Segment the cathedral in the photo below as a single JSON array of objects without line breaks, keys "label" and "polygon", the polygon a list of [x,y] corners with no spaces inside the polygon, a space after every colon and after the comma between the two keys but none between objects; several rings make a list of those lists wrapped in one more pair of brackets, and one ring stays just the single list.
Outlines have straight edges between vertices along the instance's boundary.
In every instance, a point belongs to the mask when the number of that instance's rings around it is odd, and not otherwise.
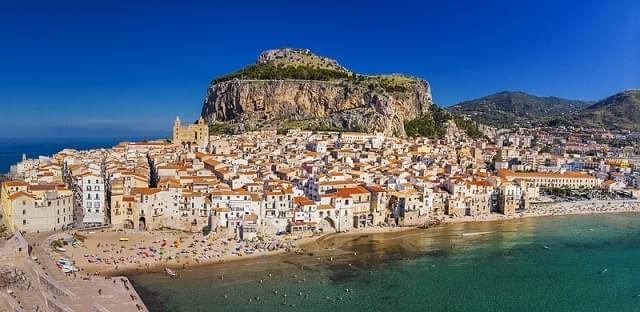
[{"label": "cathedral", "polygon": [[201,151],[205,151],[209,142],[209,131],[208,126],[202,117],[199,118],[196,123],[182,126],[179,117],[176,118],[173,129],[173,136],[172,143],[175,145],[179,145],[193,152]]}]

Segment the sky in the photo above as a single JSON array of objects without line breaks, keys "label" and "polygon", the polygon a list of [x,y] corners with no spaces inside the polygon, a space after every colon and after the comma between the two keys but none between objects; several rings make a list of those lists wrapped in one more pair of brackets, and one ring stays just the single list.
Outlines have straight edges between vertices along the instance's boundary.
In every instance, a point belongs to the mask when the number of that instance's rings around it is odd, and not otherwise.
[{"label": "sky", "polygon": [[54,1],[0,0],[0,138],[43,137],[167,137],[177,114],[185,121],[195,120],[199,116],[208,85],[212,78],[253,63],[261,51],[281,47],[309,48],[315,53],[334,58],[349,69],[365,74],[405,73],[429,80],[435,102],[444,106],[505,90],[518,90],[542,96],[559,96],[573,99],[598,100],[625,89],[640,88],[640,1],[546,1],[332,1],[156,1],[110,0]]}]

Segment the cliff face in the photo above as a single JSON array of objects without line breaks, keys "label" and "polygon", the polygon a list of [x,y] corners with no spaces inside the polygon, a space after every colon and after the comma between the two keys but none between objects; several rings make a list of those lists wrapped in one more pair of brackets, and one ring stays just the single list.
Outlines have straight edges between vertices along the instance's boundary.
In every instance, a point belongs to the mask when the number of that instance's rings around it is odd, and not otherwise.
[{"label": "cliff face", "polygon": [[[247,78],[241,77],[210,84],[201,114],[207,122],[227,122],[235,132],[256,129],[285,122],[302,121],[309,125],[373,132],[404,136],[404,121],[430,112],[432,101],[430,86],[425,80],[400,76],[359,76],[355,74],[349,78],[332,79],[327,81],[292,79],[282,79],[276,80]],[[270,59],[283,62],[282,56],[269,58],[261,56],[257,64],[262,64]],[[305,58],[314,55],[303,49]],[[329,66],[338,66],[332,62]]]}]

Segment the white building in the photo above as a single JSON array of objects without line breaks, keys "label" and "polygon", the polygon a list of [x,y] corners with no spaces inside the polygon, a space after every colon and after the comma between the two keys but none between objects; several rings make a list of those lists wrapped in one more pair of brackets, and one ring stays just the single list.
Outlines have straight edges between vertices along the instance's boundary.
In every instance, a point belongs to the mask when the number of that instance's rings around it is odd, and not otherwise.
[{"label": "white building", "polygon": [[79,187],[82,200],[81,205],[83,214],[82,223],[94,225],[103,224],[106,222],[106,210],[105,199],[106,195],[105,191],[104,180],[101,176],[89,173],[81,176],[79,183]]}]

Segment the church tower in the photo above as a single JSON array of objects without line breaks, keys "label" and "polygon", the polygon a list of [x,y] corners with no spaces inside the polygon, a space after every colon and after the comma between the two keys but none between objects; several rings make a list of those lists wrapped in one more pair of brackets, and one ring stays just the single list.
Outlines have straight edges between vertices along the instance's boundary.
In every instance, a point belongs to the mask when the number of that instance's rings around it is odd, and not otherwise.
[{"label": "church tower", "polygon": [[175,144],[179,144],[180,133],[181,123],[179,116],[176,116],[176,117],[173,128],[173,134],[172,143]]}]

